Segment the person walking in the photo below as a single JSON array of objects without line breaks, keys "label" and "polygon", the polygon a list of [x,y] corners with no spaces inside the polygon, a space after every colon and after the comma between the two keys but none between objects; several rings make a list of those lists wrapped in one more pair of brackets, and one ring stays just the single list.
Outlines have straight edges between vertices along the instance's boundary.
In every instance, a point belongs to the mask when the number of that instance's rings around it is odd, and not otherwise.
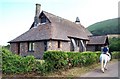
[{"label": "person walking", "polygon": [[108,45],[103,45],[105,46],[101,47],[101,50],[102,54],[107,54],[109,51]]}]

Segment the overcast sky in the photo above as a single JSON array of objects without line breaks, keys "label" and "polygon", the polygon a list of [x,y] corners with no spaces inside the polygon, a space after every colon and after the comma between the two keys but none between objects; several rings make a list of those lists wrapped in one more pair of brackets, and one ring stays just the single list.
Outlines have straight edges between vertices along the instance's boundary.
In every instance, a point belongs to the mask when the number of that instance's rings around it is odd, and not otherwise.
[{"label": "overcast sky", "polygon": [[29,29],[34,19],[35,11],[35,4],[37,3],[41,4],[41,10],[43,10],[53,14],[69,20],[74,22],[77,16],[80,20],[82,25],[83,25],[86,27],[88,27],[90,25],[100,21],[110,19],[119,17],[118,16],[118,4],[119,0],[0,0],[0,45],[5,45],[9,44],[7,42],[11,40],[20,35]]}]

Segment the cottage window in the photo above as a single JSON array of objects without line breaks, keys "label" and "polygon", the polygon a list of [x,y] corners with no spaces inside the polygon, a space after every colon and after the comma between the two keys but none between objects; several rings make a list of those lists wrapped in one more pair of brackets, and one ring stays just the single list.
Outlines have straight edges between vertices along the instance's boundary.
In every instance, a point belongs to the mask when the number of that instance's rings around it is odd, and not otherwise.
[{"label": "cottage window", "polygon": [[33,52],[34,50],[34,44],[35,46],[34,42],[29,42],[28,47],[28,51],[29,51]]},{"label": "cottage window", "polygon": [[47,20],[45,16],[42,16],[41,19],[41,23],[46,23],[46,19]]},{"label": "cottage window", "polygon": [[44,41],[44,51],[47,51],[47,41]]},{"label": "cottage window", "polygon": [[20,53],[20,43],[17,43],[18,51],[18,56]]},{"label": "cottage window", "polygon": [[60,43],[62,42],[58,41],[58,48],[60,48]]}]

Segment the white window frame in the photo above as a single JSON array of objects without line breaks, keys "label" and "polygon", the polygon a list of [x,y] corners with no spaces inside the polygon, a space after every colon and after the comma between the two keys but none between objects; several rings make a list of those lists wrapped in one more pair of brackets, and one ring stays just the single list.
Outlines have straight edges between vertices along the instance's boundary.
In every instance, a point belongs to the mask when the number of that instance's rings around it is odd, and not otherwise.
[{"label": "white window frame", "polygon": [[35,43],[33,42],[29,42],[28,45],[28,51],[33,52],[34,52]]}]

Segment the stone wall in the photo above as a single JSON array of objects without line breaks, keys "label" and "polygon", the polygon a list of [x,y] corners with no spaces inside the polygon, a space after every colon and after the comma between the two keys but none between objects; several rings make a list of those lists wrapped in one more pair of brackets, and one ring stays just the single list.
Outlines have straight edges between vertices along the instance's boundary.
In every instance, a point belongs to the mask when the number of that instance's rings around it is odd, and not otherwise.
[{"label": "stone wall", "polygon": [[35,43],[34,46],[34,51],[28,51],[28,43],[26,42],[22,43],[20,43],[20,52],[21,50],[20,55],[23,56],[32,55],[36,57],[36,58],[40,58],[40,60],[43,56],[44,50],[44,42],[33,42]]},{"label": "stone wall", "polygon": [[10,43],[10,48],[11,52],[12,52],[16,54],[18,54],[18,43]]},{"label": "stone wall", "polygon": [[[36,57],[37,58],[38,58],[42,59],[43,57],[43,55],[45,51],[45,47],[44,42],[46,41],[40,41],[38,42],[34,42],[34,51],[28,51],[28,42],[25,42],[19,43],[20,47],[19,45],[20,54],[18,55],[23,56],[32,55]],[[52,41],[47,41],[47,50],[56,50],[60,51],[58,50],[63,51],[70,51],[70,42],[68,42],[60,41],[60,48],[58,48],[58,41],[54,41],[50,40]],[[10,44],[11,50],[12,52],[18,54],[18,43],[12,43]]]},{"label": "stone wall", "polygon": [[44,43],[43,41],[39,42],[35,42],[35,50],[34,55],[37,59],[38,58],[42,59],[43,57],[44,52],[45,48]]},{"label": "stone wall", "polygon": [[28,51],[28,43],[26,42],[22,43],[20,43],[20,55],[22,56],[26,56]]},{"label": "stone wall", "polygon": [[88,45],[86,50],[89,51],[95,51],[95,46],[89,45]]},{"label": "stone wall", "polygon": [[101,49],[102,45],[87,45],[87,51],[101,51]]},{"label": "stone wall", "polygon": [[70,51],[70,42],[60,41],[60,48],[58,48],[58,41],[49,41],[48,44],[48,50],[52,50],[65,51]]}]

